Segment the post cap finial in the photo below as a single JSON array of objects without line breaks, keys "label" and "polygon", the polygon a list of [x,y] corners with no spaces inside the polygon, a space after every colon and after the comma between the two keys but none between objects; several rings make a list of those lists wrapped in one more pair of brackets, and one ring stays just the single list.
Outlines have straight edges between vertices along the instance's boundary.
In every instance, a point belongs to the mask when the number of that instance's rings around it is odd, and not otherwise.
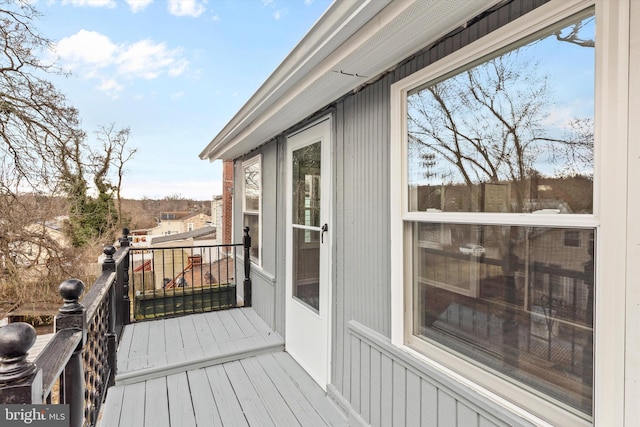
[{"label": "post cap finial", "polygon": [[28,352],[36,341],[36,332],[32,325],[21,322],[17,322],[0,327],[0,383],[9,383],[19,381],[32,375],[37,369],[35,364],[26,360]]},{"label": "post cap finial", "polygon": [[69,279],[62,282],[59,286],[59,293],[62,297],[64,301],[64,305],[59,310],[60,313],[75,313],[82,310],[82,305],[78,301],[85,287],[84,283],[78,279]]}]

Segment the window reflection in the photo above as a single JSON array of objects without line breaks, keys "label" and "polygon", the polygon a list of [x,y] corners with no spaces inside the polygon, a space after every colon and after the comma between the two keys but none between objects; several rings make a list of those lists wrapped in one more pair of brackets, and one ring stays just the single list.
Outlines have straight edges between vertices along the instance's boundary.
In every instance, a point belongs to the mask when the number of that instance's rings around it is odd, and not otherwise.
[{"label": "window reflection", "polygon": [[414,310],[413,333],[416,337],[441,344],[475,361],[486,365],[512,380],[525,384],[551,398],[590,414],[593,382],[592,372],[593,333],[594,229],[418,223],[413,225],[414,242],[413,255],[413,280]]},{"label": "window reflection", "polygon": [[407,102],[409,211],[482,212],[532,212],[550,210],[559,213],[593,213],[594,70],[594,17],[578,19],[549,30],[538,39],[435,82],[431,82],[409,93]]}]

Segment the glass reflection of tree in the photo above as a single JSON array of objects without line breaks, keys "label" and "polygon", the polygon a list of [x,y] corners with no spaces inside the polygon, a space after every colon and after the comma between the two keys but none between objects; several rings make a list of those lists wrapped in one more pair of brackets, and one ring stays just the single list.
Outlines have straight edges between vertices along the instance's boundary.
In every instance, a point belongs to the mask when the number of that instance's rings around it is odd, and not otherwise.
[{"label": "glass reflection of tree", "polygon": [[[409,161],[423,175],[417,179],[437,178],[455,184],[465,184],[470,190],[474,185],[486,183],[511,182],[516,212],[523,212],[527,180],[539,175],[535,164],[544,153],[550,164],[556,167],[556,173],[568,175],[584,172],[592,173],[593,153],[593,117],[575,117],[565,124],[565,133],[560,135],[547,124],[554,104],[548,76],[540,72],[538,63],[529,52],[534,43],[509,52],[441,81],[423,88],[408,97]],[[589,18],[552,34],[557,40],[583,47],[593,47],[593,41],[581,38],[580,33],[593,18]]]},{"label": "glass reflection of tree", "polygon": [[321,147],[321,143],[315,143],[297,150],[293,154],[293,189],[294,206],[293,219],[294,223],[302,225],[319,226],[320,218],[319,220],[320,176],[321,158],[320,153]]}]

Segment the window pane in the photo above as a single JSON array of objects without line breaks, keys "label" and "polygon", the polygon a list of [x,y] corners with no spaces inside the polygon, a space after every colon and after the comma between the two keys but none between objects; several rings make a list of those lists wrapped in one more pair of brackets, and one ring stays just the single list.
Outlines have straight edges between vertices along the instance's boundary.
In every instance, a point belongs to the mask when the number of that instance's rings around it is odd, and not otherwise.
[{"label": "window pane", "polygon": [[593,213],[594,67],[594,17],[590,17],[571,20],[542,34],[540,38],[447,77],[414,90],[407,97],[409,211],[483,212],[528,212]]},{"label": "window pane", "polygon": [[260,237],[260,227],[259,214],[245,213],[243,221],[243,227],[249,226],[250,230],[251,241],[250,256],[252,260],[257,263],[259,259]]},{"label": "window pane", "polygon": [[[454,351],[470,361],[487,366],[506,379],[526,385],[544,397],[568,405],[589,416],[592,410],[593,361],[594,229],[572,229],[541,227],[471,225],[431,223],[413,223],[413,335],[419,340],[426,340]],[[572,236],[570,245],[566,244],[567,235]]]},{"label": "window pane", "polygon": [[254,162],[244,168],[244,174],[245,208],[246,211],[259,211],[260,203],[260,162]]},{"label": "window pane", "polygon": [[294,228],[293,231],[293,292],[293,296],[317,312],[319,309],[319,285],[320,259],[319,255],[320,247],[320,232]]},{"label": "window pane", "polygon": [[321,142],[317,142],[293,152],[293,185],[292,192],[293,202],[292,223],[298,225],[311,226],[320,227],[320,191],[321,173]]}]

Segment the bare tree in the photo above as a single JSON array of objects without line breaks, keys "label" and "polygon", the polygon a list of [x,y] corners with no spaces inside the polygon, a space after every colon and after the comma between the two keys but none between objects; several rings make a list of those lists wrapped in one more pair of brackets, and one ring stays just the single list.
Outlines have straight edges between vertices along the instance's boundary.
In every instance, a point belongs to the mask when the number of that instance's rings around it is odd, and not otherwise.
[{"label": "bare tree", "polygon": [[453,182],[463,182],[470,188],[479,183],[511,182],[515,193],[518,210],[522,209],[526,186],[523,181],[536,175],[535,163],[543,155],[547,155],[549,163],[570,164],[580,171],[580,165],[591,165],[593,158],[593,121],[587,118],[575,118],[565,135],[552,135],[545,121],[553,104],[552,95],[547,83],[547,77],[537,71],[537,64],[522,56],[518,49],[490,60],[448,79],[431,85],[409,96],[409,156],[415,164],[430,165],[426,173]]},{"label": "bare tree", "polygon": [[130,135],[130,128],[128,127],[116,130],[114,123],[107,126],[101,126],[97,134],[97,138],[102,144],[102,151],[106,153],[110,153],[110,166],[115,168],[116,178],[116,182],[114,188],[116,196],[118,215],[118,227],[121,228],[123,221],[122,200],[121,193],[126,164],[133,158],[138,150],[127,146]]}]

